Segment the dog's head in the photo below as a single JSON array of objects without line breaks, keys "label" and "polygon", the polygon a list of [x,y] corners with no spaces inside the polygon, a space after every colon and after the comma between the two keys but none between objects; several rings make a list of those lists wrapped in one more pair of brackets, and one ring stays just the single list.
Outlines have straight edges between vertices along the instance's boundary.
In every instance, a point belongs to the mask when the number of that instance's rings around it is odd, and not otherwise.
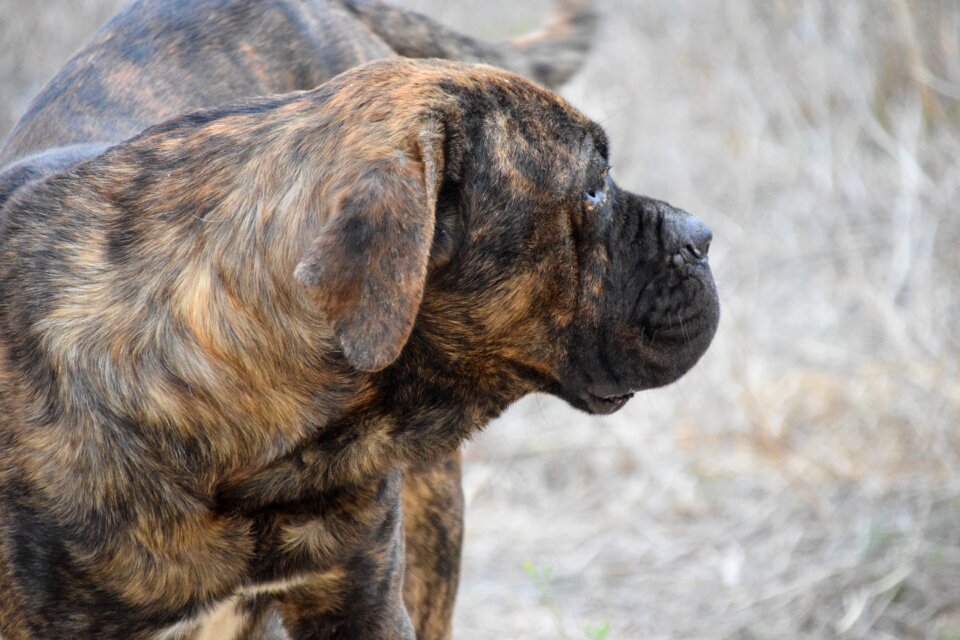
[{"label": "dog's head", "polygon": [[712,234],[700,220],[667,204],[620,189],[610,173],[608,143],[603,130],[552,93],[510,73],[484,66],[399,60],[376,63],[333,80],[324,99],[343,100],[371,140],[348,147],[364,149],[342,164],[351,167],[326,194],[327,213],[319,236],[296,269],[299,280],[312,286],[350,364],[366,372],[383,369],[412,349],[426,349],[447,359],[453,368],[492,372],[508,370],[527,387],[560,395],[575,407],[597,414],[618,410],[634,391],[671,383],[692,367],[707,349],[718,324],[719,305],[707,257]]}]

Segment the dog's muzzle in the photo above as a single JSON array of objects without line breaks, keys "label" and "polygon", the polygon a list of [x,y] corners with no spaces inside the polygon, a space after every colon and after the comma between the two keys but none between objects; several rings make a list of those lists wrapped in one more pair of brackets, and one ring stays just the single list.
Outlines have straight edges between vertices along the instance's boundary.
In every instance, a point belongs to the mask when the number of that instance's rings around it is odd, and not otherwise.
[{"label": "dog's muzzle", "polygon": [[719,303],[708,256],[713,236],[708,226],[698,218],[662,202],[619,191],[607,245],[610,258],[607,270],[599,326],[585,327],[578,341],[578,353],[572,355],[572,365],[561,395],[575,406],[594,414],[609,414],[621,409],[636,391],[663,386],[676,380],[696,364],[711,342],[719,321]]}]

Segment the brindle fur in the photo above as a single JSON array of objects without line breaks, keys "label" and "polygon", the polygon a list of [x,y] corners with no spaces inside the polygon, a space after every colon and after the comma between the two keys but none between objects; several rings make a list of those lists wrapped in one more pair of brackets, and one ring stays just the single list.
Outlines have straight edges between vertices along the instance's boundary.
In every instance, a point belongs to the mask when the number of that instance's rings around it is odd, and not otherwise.
[{"label": "brindle fur", "polygon": [[57,148],[75,156],[78,145],[118,142],[177,114],[249,97],[311,89],[344,70],[372,60],[400,55],[417,58],[432,57],[494,64],[526,75],[553,88],[561,84],[577,70],[591,44],[595,22],[590,0],[559,0],[560,9],[553,23],[542,32],[494,46],[451,31],[424,16],[371,0],[135,0],[99,30],[33,101],[0,152],[0,167],[23,161],[36,153],[48,154],[27,163],[36,169],[52,162]]},{"label": "brindle fur", "polygon": [[[551,87],[564,81],[578,67],[589,46],[595,20],[588,1],[562,0],[555,22],[542,32],[500,45],[488,45],[450,31],[421,15],[375,2],[267,0],[160,0],[132,3],[95,36],[41,92],[0,152],[0,204],[19,188],[101,153],[106,147],[176,114],[249,96],[309,89],[349,67],[377,58],[399,55],[485,61],[526,73]],[[403,503],[408,553],[405,598],[420,639],[448,638],[457,582],[462,524],[462,497],[459,487],[459,454],[456,450],[440,463],[420,463],[406,472]],[[243,618],[241,637],[281,637],[269,597],[240,598],[237,605],[221,606],[209,629],[223,629],[227,619]],[[297,618],[292,595],[285,606],[288,621]],[[10,600],[7,604],[6,618],[22,615]]]},{"label": "brindle fur", "polygon": [[666,384],[688,370],[704,352],[717,326],[718,308],[698,223],[667,205],[620,190],[608,176],[603,131],[549,91],[496,68],[446,62],[393,60],[351,70],[314,90],[179,117],[14,194],[5,206],[0,271],[0,589],[5,595],[0,626],[8,640],[176,637],[198,619],[222,623],[222,611],[276,608],[293,638],[414,638],[402,594],[401,467],[440,461],[513,401],[532,391],[549,391],[586,410],[602,411],[599,395]]},{"label": "brindle fur", "polygon": [[[4,408],[11,408],[3,430],[0,587],[12,594],[0,619],[10,637],[178,637],[202,622],[201,637],[240,631],[250,638],[277,631],[267,613],[279,612],[294,637],[410,637],[411,629],[399,597],[402,562],[398,465],[412,463],[403,504],[413,539],[405,599],[422,632],[445,635],[449,618],[424,598],[436,584],[449,612],[459,544],[458,521],[433,517],[457,509],[456,465],[438,463],[459,441],[514,398],[534,388],[551,391],[586,409],[580,386],[601,390],[625,377],[633,387],[660,384],[679,375],[706,346],[715,324],[715,304],[703,264],[664,269],[659,258],[674,258],[676,214],[664,206],[616,193],[623,234],[644,242],[645,250],[627,252],[608,241],[610,219],[596,227],[580,218],[578,193],[602,174],[603,134],[554,98],[487,70],[396,68],[342,81],[314,93],[324,124],[311,126],[296,97],[234,107],[180,119],[43,182],[45,167],[60,171],[85,153],[100,154],[95,141],[23,159],[10,171],[8,214],[2,313]],[[603,303],[603,290],[631,275],[623,254],[642,266],[646,285],[630,310]],[[598,321],[611,321],[605,341],[630,340],[626,353],[644,366],[613,371],[596,343]],[[637,313],[645,319],[640,328],[622,322]],[[274,239],[295,235],[296,250]],[[255,216],[237,227],[237,210]]]}]

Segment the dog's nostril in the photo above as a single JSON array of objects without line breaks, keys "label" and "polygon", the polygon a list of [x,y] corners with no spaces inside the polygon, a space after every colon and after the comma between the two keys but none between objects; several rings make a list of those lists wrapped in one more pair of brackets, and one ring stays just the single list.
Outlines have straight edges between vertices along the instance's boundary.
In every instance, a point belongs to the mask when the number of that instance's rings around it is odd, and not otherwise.
[{"label": "dog's nostril", "polygon": [[705,260],[708,254],[712,238],[712,232],[703,222],[692,216],[691,216],[682,223],[680,231],[682,249],[679,252],[687,262],[696,262]]},{"label": "dog's nostril", "polygon": [[698,221],[695,227],[688,246],[693,254],[698,258],[703,258],[707,256],[712,239],[712,232],[706,225]]},{"label": "dog's nostril", "polygon": [[660,216],[661,247],[666,255],[667,262],[679,267],[688,264],[705,264],[713,237],[712,232],[708,226],[694,215],[674,208],[665,203],[657,203],[658,207],[657,212]]}]

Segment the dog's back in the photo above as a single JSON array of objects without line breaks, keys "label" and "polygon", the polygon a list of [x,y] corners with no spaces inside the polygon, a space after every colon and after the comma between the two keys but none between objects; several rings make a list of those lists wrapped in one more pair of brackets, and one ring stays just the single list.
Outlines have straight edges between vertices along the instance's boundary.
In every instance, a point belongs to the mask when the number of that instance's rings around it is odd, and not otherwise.
[{"label": "dog's back", "polygon": [[595,19],[586,0],[563,0],[553,24],[540,33],[499,45],[490,45],[456,33],[419,14],[380,3],[360,0],[135,0],[97,32],[36,97],[0,151],[0,203],[21,185],[55,172],[174,115],[251,97],[311,89],[342,71],[374,59],[398,55],[486,62],[517,71],[552,87],[566,80],[578,67],[589,46]]}]

